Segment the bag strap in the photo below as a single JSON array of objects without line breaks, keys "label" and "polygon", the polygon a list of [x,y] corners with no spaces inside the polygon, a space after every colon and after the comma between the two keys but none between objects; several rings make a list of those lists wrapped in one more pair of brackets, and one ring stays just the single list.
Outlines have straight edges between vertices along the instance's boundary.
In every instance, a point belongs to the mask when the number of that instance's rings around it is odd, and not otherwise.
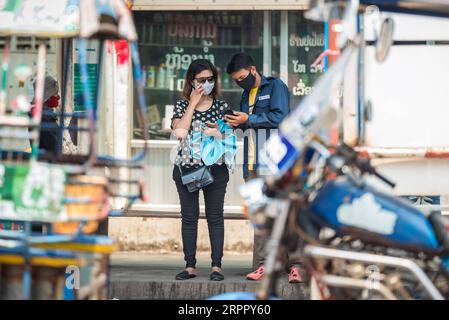
[{"label": "bag strap", "polygon": [[[205,165],[205,164],[201,158],[202,167],[203,165],[208,171],[212,170],[210,168],[210,166]],[[179,165],[176,165],[178,168],[181,175],[181,176],[183,175],[182,166],[178,164]]]},{"label": "bag strap", "polygon": [[181,177],[183,174],[182,170],[181,165],[177,164],[179,165],[175,165],[178,167]]}]

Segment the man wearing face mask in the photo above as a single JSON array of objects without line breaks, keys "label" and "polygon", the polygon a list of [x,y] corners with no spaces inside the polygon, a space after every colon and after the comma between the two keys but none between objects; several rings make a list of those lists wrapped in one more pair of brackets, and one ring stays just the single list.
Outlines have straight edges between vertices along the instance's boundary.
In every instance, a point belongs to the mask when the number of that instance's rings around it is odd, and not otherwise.
[{"label": "man wearing face mask", "polygon": [[[226,115],[225,119],[230,126],[245,131],[244,140],[244,163],[243,172],[245,181],[255,176],[258,169],[259,169],[258,152],[270,135],[270,130],[277,129],[279,125],[289,113],[289,103],[290,97],[288,88],[284,82],[278,78],[265,76],[258,73],[254,61],[251,56],[245,53],[237,53],[232,58],[227,67],[227,72],[243,90],[242,98],[240,104],[240,112],[234,112],[234,115]],[[264,248],[267,238],[260,235],[254,235],[254,247],[253,266],[256,270],[247,275],[247,280],[261,280],[264,274],[264,263],[265,257]],[[294,283],[302,281],[297,267],[292,264],[289,267],[289,282]]]},{"label": "man wearing face mask", "polygon": [[[246,137],[244,143],[244,178],[247,179],[254,176],[258,167],[258,148],[263,146],[263,144],[270,135],[270,130],[277,129],[279,125],[289,112],[289,93],[288,88],[283,81],[278,78],[264,76],[258,73],[254,61],[251,56],[245,53],[238,53],[233,56],[227,67],[227,71],[240,87],[244,89],[240,105],[240,112],[234,112],[235,115],[227,115],[226,120],[229,125],[243,130],[252,129],[253,134]],[[261,139],[265,141],[258,141]]]}]

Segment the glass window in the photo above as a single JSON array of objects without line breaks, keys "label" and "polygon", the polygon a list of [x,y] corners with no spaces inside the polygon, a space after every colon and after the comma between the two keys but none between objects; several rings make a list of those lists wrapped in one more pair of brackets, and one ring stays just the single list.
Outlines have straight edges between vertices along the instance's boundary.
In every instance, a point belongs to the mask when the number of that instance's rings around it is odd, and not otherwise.
[{"label": "glass window", "polygon": [[271,61],[268,62],[271,66],[271,76],[276,77],[280,77],[279,70],[280,72],[280,49],[281,45],[280,36],[280,27],[281,15],[280,11],[271,11],[271,22],[270,20],[271,28]]},{"label": "glass window", "polygon": [[[173,106],[177,100],[181,98],[185,75],[189,65],[194,59],[203,58],[211,60],[219,70],[222,98],[234,109],[238,109],[242,91],[226,73],[226,67],[229,60],[234,53],[244,51],[252,55],[256,62],[258,69],[262,70],[263,62],[263,11],[187,12],[133,12],[139,37],[139,47],[142,66],[145,78],[145,91],[150,135],[150,139],[168,139],[170,135],[170,122]],[[135,112],[134,131],[133,138],[138,139],[142,137],[139,120]]]},{"label": "glass window", "polygon": [[305,18],[302,12],[289,12],[288,17],[288,85],[291,96],[291,101],[290,105],[292,108],[296,107],[303,97],[311,93],[313,85],[316,80],[321,74],[323,69],[321,64],[314,66],[312,65],[324,50],[324,27],[323,23],[312,21]]},{"label": "glass window", "polygon": [[[34,84],[37,74],[38,58],[38,50],[41,40],[30,36],[12,36],[9,41],[9,62],[3,66],[6,73],[2,75],[0,80],[1,90],[5,90],[3,97],[3,110],[0,110],[0,117],[6,113],[10,115],[25,116],[34,99]],[[28,151],[30,147],[30,143],[28,138],[18,138],[28,136],[26,128],[16,128],[6,127],[1,130],[11,130],[18,137],[15,139],[6,139],[0,136],[0,149],[20,151]],[[56,55],[56,39],[51,39],[46,42],[45,70],[47,74],[57,78],[58,76],[58,67]],[[7,40],[4,36],[0,36],[0,64],[2,64]]]},{"label": "glass window", "polygon": [[[35,80],[37,71],[37,54],[40,41],[34,37],[22,37],[12,36],[10,40],[10,52],[7,76],[6,75],[7,88],[5,105],[11,106],[16,98],[21,95],[26,95],[27,101],[31,102],[34,96],[33,84]],[[58,77],[56,58],[56,39],[51,39],[47,42],[46,61],[46,73],[55,77]],[[29,77],[27,77],[25,83],[21,83],[14,74],[22,65],[31,68],[31,73]],[[0,61],[3,61],[3,53],[6,43],[6,38],[0,35]]]}]

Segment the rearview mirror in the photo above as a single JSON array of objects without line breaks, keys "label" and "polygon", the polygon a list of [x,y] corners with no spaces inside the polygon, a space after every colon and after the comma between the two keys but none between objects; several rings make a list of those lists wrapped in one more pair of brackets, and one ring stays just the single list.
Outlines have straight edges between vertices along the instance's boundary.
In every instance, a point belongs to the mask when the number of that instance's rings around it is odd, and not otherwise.
[{"label": "rearview mirror", "polygon": [[382,22],[379,35],[376,41],[375,57],[378,62],[383,62],[387,57],[393,42],[394,22],[392,18],[385,18]]}]

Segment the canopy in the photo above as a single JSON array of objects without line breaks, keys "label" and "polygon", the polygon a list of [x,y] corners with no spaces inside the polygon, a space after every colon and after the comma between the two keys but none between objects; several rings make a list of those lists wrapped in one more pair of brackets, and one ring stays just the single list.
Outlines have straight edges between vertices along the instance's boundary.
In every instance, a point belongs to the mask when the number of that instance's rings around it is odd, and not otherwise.
[{"label": "canopy", "polygon": [[445,17],[449,17],[449,0],[359,0],[361,5],[374,5],[378,6],[381,11],[387,11],[420,15],[428,15]]},{"label": "canopy", "polygon": [[108,38],[120,38],[132,41],[136,40],[137,36],[131,14],[123,0],[107,0],[100,2],[93,0],[13,0],[4,0],[0,2],[0,35],[5,36],[17,35],[43,37],[80,37],[91,38],[97,37]]}]

